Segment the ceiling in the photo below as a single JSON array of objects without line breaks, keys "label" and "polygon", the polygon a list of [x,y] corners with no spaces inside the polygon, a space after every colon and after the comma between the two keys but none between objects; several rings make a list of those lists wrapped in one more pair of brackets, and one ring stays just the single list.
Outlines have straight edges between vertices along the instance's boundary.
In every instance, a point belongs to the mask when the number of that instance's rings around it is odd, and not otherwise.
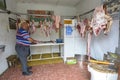
[{"label": "ceiling", "polygon": [[82,0],[17,0],[17,2],[28,3],[37,3],[46,4],[57,5],[70,6],[77,6],[80,2]]}]

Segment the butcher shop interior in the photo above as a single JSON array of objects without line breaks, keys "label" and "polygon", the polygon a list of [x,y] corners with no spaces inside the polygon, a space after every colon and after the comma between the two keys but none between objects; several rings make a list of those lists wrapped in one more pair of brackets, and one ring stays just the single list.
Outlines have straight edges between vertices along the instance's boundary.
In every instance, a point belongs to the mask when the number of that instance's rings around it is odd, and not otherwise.
[{"label": "butcher shop interior", "polygon": [[0,0],[0,80],[120,80],[120,22],[120,0]]}]

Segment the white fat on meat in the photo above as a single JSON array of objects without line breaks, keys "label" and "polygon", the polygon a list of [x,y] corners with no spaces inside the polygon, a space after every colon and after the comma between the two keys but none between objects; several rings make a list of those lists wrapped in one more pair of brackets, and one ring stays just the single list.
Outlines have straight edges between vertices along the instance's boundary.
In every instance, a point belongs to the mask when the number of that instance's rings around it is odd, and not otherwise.
[{"label": "white fat on meat", "polygon": [[93,18],[91,22],[91,26],[93,27],[93,31],[96,37],[97,36],[100,34],[101,30],[105,29],[106,28],[107,20],[105,17],[105,11],[103,10],[103,6],[101,6],[96,8],[95,7],[94,15],[93,13]]},{"label": "white fat on meat", "polygon": [[60,25],[61,17],[57,15],[57,16],[54,15],[51,17],[53,21],[53,30],[54,28],[57,33],[60,27]]},{"label": "white fat on meat", "polygon": [[32,34],[36,31],[35,23],[33,19],[30,23],[30,31],[29,29],[31,35]]},{"label": "white fat on meat", "polygon": [[82,22],[78,22],[78,24],[77,28],[81,36],[81,37],[85,37],[85,31],[86,25],[85,27],[83,20]]}]

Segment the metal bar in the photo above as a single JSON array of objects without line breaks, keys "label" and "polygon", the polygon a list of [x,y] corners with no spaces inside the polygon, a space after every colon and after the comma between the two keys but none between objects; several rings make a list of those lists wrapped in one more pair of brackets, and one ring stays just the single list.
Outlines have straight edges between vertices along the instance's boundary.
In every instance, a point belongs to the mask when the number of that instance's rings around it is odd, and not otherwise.
[{"label": "metal bar", "polygon": [[[22,15],[33,16],[50,16],[52,15],[47,15],[35,14],[30,14],[26,13],[14,12],[7,10],[3,10],[5,11],[0,11],[0,13],[2,13],[13,14],[18,16]],[[60,16],[63,17],[75,17],[73,16]]]},{"label": "metal bar", "polygon": [[26,15],[31,16],[29,15],[34,16],[52,16],[50,15],[46,15],[34,14],[22,13],[18,12],[14,12],[7,10],[2,10],[4,11],[0,11],[0,13],[4,13],[17,15]]}]

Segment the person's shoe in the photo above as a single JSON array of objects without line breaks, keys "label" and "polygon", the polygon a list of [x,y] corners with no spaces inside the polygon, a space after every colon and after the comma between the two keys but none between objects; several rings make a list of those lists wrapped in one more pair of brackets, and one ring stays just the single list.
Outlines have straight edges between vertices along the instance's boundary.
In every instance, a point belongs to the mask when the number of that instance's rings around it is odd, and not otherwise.
[{"label": "person's shoe", "polygon": [[32,66],[30,66],[26,68],[28,69],[26,70],[30,71],[32,68]]},{"label": "person's shoe", "polygon": [[22,75],[28,76],[32,74],[34,72],[30,71],[27,71],[29,72],[22,72]]},{"label": "person's shoe", "polygon": [[27,68],[28,70],[32,69],[32,66],[30,66]]}]

